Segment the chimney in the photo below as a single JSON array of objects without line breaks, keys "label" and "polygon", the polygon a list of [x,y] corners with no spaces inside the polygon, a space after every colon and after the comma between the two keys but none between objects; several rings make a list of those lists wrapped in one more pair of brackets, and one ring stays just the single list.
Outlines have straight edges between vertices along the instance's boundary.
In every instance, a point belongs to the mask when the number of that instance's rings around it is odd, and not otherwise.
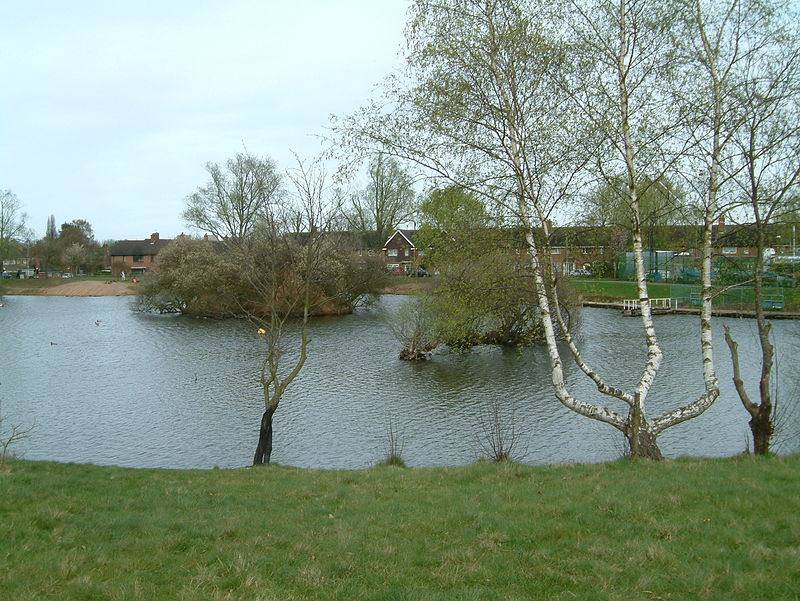
[{"label": "chimney", "polygon": [[722,228],[724,229],[725,225],[725,216],[724,214],[720,216],[718,220],[718,225]]},{"label": "chimney", "polygon": [[157,232],[155,232],[151,234],[151,238],[149,242],[154,243],[159,240],[159,233]]}]

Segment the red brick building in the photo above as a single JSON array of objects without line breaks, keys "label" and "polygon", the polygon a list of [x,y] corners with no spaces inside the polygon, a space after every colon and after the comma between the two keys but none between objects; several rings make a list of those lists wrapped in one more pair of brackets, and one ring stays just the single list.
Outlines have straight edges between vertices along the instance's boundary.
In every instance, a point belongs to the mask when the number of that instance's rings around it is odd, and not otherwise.
[{"label": "red brick building", "polygon": [[143,272],[153,268],[157,261],[157,254],[173,240],[170,239],[160,239],[159,232],[154,232],[148,239],[140,240],[120,240],[111,245],[108,252],[109,256],[109,265],[117,276],[121,270],[131,273]]}]

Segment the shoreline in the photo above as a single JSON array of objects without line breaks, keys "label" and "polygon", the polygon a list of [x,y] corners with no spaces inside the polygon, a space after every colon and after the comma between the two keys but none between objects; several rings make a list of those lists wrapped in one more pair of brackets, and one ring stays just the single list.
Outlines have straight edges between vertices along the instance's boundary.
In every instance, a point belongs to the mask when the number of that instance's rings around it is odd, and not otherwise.
[{"label": "shoreline", "polygon": [[[9,296],[54,296],[77,297],[128,296],[138,294],[137,284],[129,281],[111,280],[85,280],[47,285],[38,285],[30,287],[16,286],[12,289],[5,289],[2,294]],[[381,294],[409,295],[433,285],[429,280],[417,279],[413,281],[406,280],[387,286],[381,290]],[[746,318],[755,318],[755,311],[746,309],[714,309],[713,315],[717,317]],[[623,305],[622,301],[605,301],[583,300],[582,305],[586,307],[614,309],[622,311]],[[769,319],[781,319],[796,320],[800,319],[800,312],[766,311],[765,316]],[[680,307],[669,313],[681,315],[700,315],[700,309],[693,307]]]},{"label": "shoreline", "polygon": [[131,282],[118,280],[84,280],[82,281],[72,281],[61,283],[43,285],[39,283],[30,287],[19,285],[12,288],[6,286],[1,295],[12,296],[51,296],[84,297],[117,296],[135,295],[139,292],[134,288],[138,285]]}]

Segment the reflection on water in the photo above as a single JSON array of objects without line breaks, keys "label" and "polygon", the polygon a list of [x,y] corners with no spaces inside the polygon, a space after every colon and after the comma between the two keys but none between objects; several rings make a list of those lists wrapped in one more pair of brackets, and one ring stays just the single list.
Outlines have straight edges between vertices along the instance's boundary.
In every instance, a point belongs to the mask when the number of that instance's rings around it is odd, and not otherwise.
[{"label": "reflection on water", "polygon": [[[37,423],[32,438],[17,446],[27,458],[142,467],[208,468],[247,465],[252,457],[262,404],[258,373],[264,343],[249,323],[136,314],[129,309],[129,298],[7,297],[0,313],[0,410],[8,423]],[[545,349],[499,349],[485,346],[468,353],[439,353],[428,363],[410,363],[397,360],[398,347],[379,317],[380,310],[364,310],[348,316],[315,320],[309,359],[299,379],[288,389],[276,416],[274,462],[305,467],[351,469],[373,465],[385,454],[390,423],[400,432],[406,462],[416,466],[458,465],[476,460],[487,406],[497,401],[522,437],[519,443],[527,462],[603,461],[620,456],[622,439],[611,427],[571,414],[553,398]],[[747,437],[747,416],[733,390],[727,350],[719,322],[715,325],[719,375],[724,388],[720,400],[701,417],[666,431],[659,440],[666,455],[726,456],[743,451]],[[591,365],[616,385],[629,386],[638,379],[643,363],[644,341],[637,320],[611,310],[586,309],[579,341]],[[656,321],[666,358],[649,402],[651,413],[691,401],[702,387],[696,317],[662,316]],[[781,393],[797,397],[798,322],[777,321],[772,329],[778,348]],[[740,344],[749,378],[757,374],[755,324],[750,320],[728,320]],[[590,383],[567,361],[567,379],[574,395],[605,403]],[[378,309],[392,309],[404,298],[385,296]],[[783,447],[783,451],[798,450],[797,436]],[[800,426],[797,413],[791,423]]]}]

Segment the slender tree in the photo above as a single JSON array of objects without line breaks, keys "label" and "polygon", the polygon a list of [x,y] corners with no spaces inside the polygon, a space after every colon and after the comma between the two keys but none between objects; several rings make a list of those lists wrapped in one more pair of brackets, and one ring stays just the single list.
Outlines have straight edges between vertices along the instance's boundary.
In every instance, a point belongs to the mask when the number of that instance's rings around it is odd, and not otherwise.
[{"label": "slender tree", "polygon": [[732,143],[737,152],[738,161],[734,179],[746,215],[754,230],[757,253],[753,278],[756,327],[759,342],[761,368],[757,386],[757,400],[750,394],[741,374],[738,345],[726,325],[725,334],[733,365],[735,389],[751,419],[749,423],[756,455],[769,453],[775,429],[775,410],[778,400],[773,397],[775,348],[770,335],[771,325],[765,315],[765,272],[768,229],[792,212],[800,184],[800,50],[796,21],[773,21],[759,4],[761,17],[767,30],[754,32],[742,41],[759,49],[759,53],[751,53],[741,63],[735,95],[739,105],[740,125],[732,135]]},{"label": "slender tree", "polygon": [[[341,212],[338,200],[328,187],[325,173],[318,163],[308,164],[298,159],[297,167],[286,172],[291,194],[266,193],[266,182],[278,182],[272,163],[240,155],[228,163],[229,173],[223,176],[212,168],[212,182],[191,196],[185,217],[192,225],[220,237],[218,242],[184,240],[166,255],[168,271],[155,273],[165,286],[150,292],[178,310],[193,306],[202,312],[214,308],[250,320],[265,346],[259,374],[264,406],[261,418],[253,465],[270,464],[273,448],[274,416],[291,385],[302,371],[309,353],[309,319],[314,314],[350,311],[364,295],[374,291],[379,282],[369,265],[356,264],[353,254],[344,250],[339,236],[331,230],[331,224]],[[212,267],[213,292],[201,292],[209,284],[198,277],[207,264]],[[215,256],[200,260],[200,270],[191,258],[209,250],[209,244],[217,250]],[[232,278],[226,266],[234,266],[236,273]],[[184,273],[194,269],[194,275]]]},{"label": "slender tree", "polygon": [[295,205],[280,208],[273,205],[253,235],[254,243],[238,246],[248,268],[247,277],[256,294],[253,305],[243,307],[264,338],[266,346],[260,372],[264,406],[253,465],[270,464],[273,445],[274,416],[287,389],[300,373],[308,357],[309,335],[309,319],[315,304],[336,300],[319,297],[314,285],[317,272],[325,262],[328,226],[338,213],[339,206],[331,205],[324,171],[317,164],[307,165],[298,158],[298,166],[287,174],[293,188]]},{"label": "slender tree", "polygon": [[47,221],[46,229],[45,234],[45,239],[51,240],[55,240],[58,236],[58,231],[56,227],[55,217],[51,214]]}]

